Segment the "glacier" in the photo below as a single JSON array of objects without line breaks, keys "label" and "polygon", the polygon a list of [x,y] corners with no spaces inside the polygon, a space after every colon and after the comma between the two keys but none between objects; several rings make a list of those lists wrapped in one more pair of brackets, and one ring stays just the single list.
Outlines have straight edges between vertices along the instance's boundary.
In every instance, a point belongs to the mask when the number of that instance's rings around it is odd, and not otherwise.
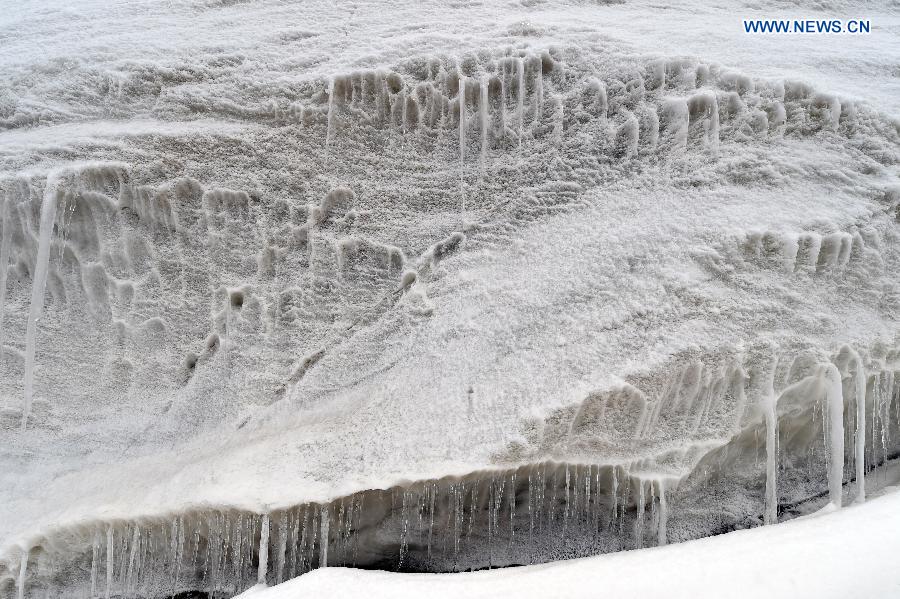
[{"label": "glacier", "polygon": [[[892,504],[900,446],[900,156],[899,11],[889,3],[834,2],[803,8],[816,14],[866,10],[876,28],[868,38],[750,38],[739,31],[740,16],[789,14],[795,2],[656,5],[648,0],[352,3],[209,0],[61,3],[7,5],[0,19],[0,262],[0,597],[227,597],[296,579],[286,589],[344,581],[346,597],[370,575],[309,572],[337,566],[398,572],[385,589],[420,575],[506,568],[501,579],[529,576],[531,565],[587,557],[555,568],[563,579],[618,553],[692,555],[697,539],[798,519],[795,530],[878,518]],[[780,539],[789,533],[746,531],[733,538]],[[888,550],[872,532],[872,555]]]}]

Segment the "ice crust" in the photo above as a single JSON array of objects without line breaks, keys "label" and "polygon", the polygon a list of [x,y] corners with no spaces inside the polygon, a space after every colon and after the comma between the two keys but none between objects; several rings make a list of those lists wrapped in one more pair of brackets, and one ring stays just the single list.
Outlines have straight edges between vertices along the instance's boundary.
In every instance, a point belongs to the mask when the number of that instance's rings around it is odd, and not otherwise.
[{"label": "ice crust", "polygon": [[[0,596],[162,595],[183,589],[225,595],[327,564],[446,571],[546,561],[684,540],[785,519],[823,504],[861,500],[900,445],[900,187],[897,177],[900,135],[889,83],[848,85],[817,72],[765,68],[749,52],[713,39],[709,55],[648,47],[646,40],[606,37],[578,26],[579,19],[605,17],[614,25],[640,14],[660,26],[649,6],[547,2],[516,8],[528,17],[498,24],[477,5],[439,9],[459,35],[412,27],[439,8],[425,3],[344,10],[318,3],[308,27],[289,5],[279,3],[83,4],[78,14],[16,7],[0,20],[13,49],[0,58],[0,189],[2,204],[0,336]],[[85,26],[85,37],[61,38],[70,18]],[[883,68],[860,47],[848,60]],[[221,37],[186,35],[186,24]]]}]

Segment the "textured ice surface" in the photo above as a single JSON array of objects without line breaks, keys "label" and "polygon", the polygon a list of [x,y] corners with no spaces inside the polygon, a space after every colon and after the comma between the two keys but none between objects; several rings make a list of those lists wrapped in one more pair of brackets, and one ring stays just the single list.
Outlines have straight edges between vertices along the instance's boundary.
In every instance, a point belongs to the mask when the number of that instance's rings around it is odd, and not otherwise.
[{"label": "textured ice surface", "polygon": [[508,4],[205,2],[12,6],[1,16],[0,96],[3,290],[0,294],[0,593],[41,596],[46,593],[166,595],[178,590],[240,591],[263,575],[270,583],[326,563],[444,571],[526,563],[689,539],[761,523],[856,496],[855,476],[880,466],[899,449],[900,193],[898,159],[896,10],[866,6],[876,33],[839,47],[806,38],[787,41],[741,37],[735,8],[545,1]]}]

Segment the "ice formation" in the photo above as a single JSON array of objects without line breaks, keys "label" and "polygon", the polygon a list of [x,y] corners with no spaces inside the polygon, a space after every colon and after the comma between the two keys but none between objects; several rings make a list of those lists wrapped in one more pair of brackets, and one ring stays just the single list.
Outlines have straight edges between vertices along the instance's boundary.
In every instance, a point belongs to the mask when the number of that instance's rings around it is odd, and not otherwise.
[{"label": "ice formation", "polygon": [[[549,26],[519,23],[449,41],[439,36],[401,48],[368,38],[374,27],[399,28],[370,6],[346,22],[352,44],[334,29],[304,29],[282,4],[185,3],[148,21],[149,30],[174,41],[186,18],[208,33],[228,24],[236,45],[181,40],[171,51],[142,36],[153,59],[136,59],[128,32],[100,37],[125,54],[115,59],[91,46],[54,46],[52,29],[27,39],[27,8],[12,39],[32,51],[0,78],[0,189],[3,203],[0,248],[0,597],[230,597],[256,584],[277,584],[320,567],[345,565],[412,572],[451,572],[527,564],[667,544],[780,521],[826,506],[864,500],[900,448],[900,184],[900,128],[885,108],[801,78],[740,72],[708,57],[646,54],[585,31],[547,6],[524,7]],[[457,7],[460,22],[483,15],[474,7]],[[579,10],[612,12],[632,9],[593,5]]]}]

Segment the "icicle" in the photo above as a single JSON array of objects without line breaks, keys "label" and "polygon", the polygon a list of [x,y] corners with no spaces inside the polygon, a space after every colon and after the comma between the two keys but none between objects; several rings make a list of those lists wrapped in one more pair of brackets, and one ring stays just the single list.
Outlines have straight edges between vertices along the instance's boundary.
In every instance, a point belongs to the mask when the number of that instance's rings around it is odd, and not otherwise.
[{"label": "icicle", "polygon": [[432,483],[429,499],[429,510],[430,518],[427,542],[427,555],[430,559],[432,552],[432,547],[435,518],[435,503],[437,492],[437,483]]},{"label": "icicle", "polygon": [[27,569],[29,550],[23,548],[20,564],[19,574],[17,582],[17,595],[18,599],[24,599],[25,586],[26,582]]},{"label": "icicle", "polygon": [[741,425],[746,409],[747,398],[745,388],[745,383],[747,379],[747,376],[740,364],[737,364],[735,368],[739,378],[735,391],[736,395],[737,405],[735,412],[734,430],[741,431]]},{"label": "icicle", "polygon": [[460,546],[462,519],[462,501],[461,497],[463,489],[461,487],[462,483],[455,484],[451,483],[451,490],[449,496],[450,505],[448,505],[448,529],[450,524],[449,519],[452,510],[453,517],[454,567],[456,564],[456,560],[458,556]]},{"label": "icicle", "polygon": [[[600,534],[600,521],[601,516],[600,512],[601,508],[600,487],[600,482],[601,468],[599,464],[596,467],[596,473],[593,475],[595,491],[595,497],[592,509],[593,514],[592,523],[592,529],[595,542]],[[592,465],[590,470],[594,471],[594,466]]]},{"label": "icicle", "polygon": [[516,479],[517,475],[514,471],[511,475],[510,483],[510,487],[508,495],[509,521],[510,528],[509,535],[509,544],[511,548],[515,534],[515,524],[516,502]]},{"label": "icicle", "polygon": [[308,542],[308,532],[309,528],[308,524],[309,516],[309,510],[304,508],[302,520],[302,524],[300,526],[300,539],[298,551],[299,555],[298,560],[297,575],[302,574],[306,572],[306,557],[304,551]]},{"label": "icicle", "polygon": [[612,485],[611,492],[612,498],[611,507],[610,526],[617,516],[618,506],[617,504],[618,500],[618,482],[617,467],[612,467]]},{"label": "icicle", "polygon": [[21,426],[21,430],[25,431],[32,404],[35,354],[36,346],[37,323],[43,308],[45,288],[49,266],[50,244],[55,220],[58,191],[56,178],[48,177],[41,210],[38,251],[36,258],[29,317],[26,328],[25,371],[25,394]]},{"label": "icicle", "polygon": [[622,500],[620,504],[621,508],[618,515],[618,535],[619,533],[622,548],[624,548],[624,537],[623,535],[624,531],[626,510],[631,491],[631,478],[629,477],[627,472],[622,472],[626,477],[623,483]]},{"label": "icicle", "polygon": [[591,488],[592,466],[588,465],[587,468],[587,472],[584,478],[584,501],[582,515],[586,522],[589,520],[591,503]]},{"label": "icicle", "polygon": [[90,597],[96,597],[97,591],[97,586],[99,567],[99,561],[100,541],[99,532],[95,532],[94,540],[92,550],[91,582]]},{"label": "icicle", "polygon": [[553,133],[553,143],[558,146],[562,144],[563,140],[565,119],[563,99],[561,95],[556,95],[553,100],[554,100]]},{"label": "icicle", "polygon": [[404,136],[407,132],[408,106],[407,97],[407,91],[404,89],[400,99],[401,103],[401,131]]},{"label": "icicle", "polygon": [[320,540],[320,567],[327,567],[328,563],[329,535],[330,518],[329,513],[328,506],[324,505],[321,510],[320,527],[321,525]]},{"label": "icicle", "polygon": [[773,524],[777,522],[777,492],[776,469],[777,447],[777,398],[774,388],[774,381],[777,359],[773,359],[771,373],[768,380],[768,388],[762,402],[765,416],[766,436],[766,479],[764,524]]},{"label": "icicle", "polygon": [[138,550],[140,537],[139,535],[140,531],[139,527],[135,524],[132,538],[128,566],[123,587],[125,596],[127,596],[129,588],[133,579],[136,557]]},{"label": "icicle", "polygon": [[11,214],[13,209],[13,197],[11,193],[7,193],[3,206],[2,231],[2,237],[0,237],[0,362],[2,362],[3,322],[4,309],[7,290],[7,275],[13,234],[11,230],[12,222]]},{"label": "icicle", "polygon": [[408,505],[410,495],[410,491],[403,491],[402,495],[401,518],[401,525],[400,546],[398,564],[398,570],[402,570],[404,560],[408,547],[409,522]]},{"label": "icicle", "polygon": [[855,389],[857,408],[857,423],[855,437],[855,450],[857,489],[855,501],[860,503],[865,501],[865,451],[866,409],[866,389],[867,375],[861,357],[857,354],[855,355],[857,368]]},{"label": "icicle", "polygon": [[482,137],[481,142],[481,165],[482,175],[486,170],[486,160],[488,144],[489,108],[489,100],[488,96],[489,88],[489,79],[486,75],[481,78],[480,95],[480,110],[481,132]]},{"label": "icicle", "polygon": [[310,571],[313,567],[313,557],[315,552],[316,542],[319,526],[319,511],[314,509],[312,511],[312,515],[310,524],[309,537],[308,557],[307,559]]},{"label": "icicle", "polygon": [[[559,470],[558,468],[553,468],[553,479],[550,485],[550,501],[547,501],[547,497],[546,492],[542,497],[547,507],[547,534],[553,534],[553,520],[556,515],[556,497],[558,484]],[[546,470],[543,475],[546,477]]]},{"label": "icicle", "polygon": [[522,140],[524,135],[524,104],[525,86],[524,63],[524,59],[519,57],[517,64],[518,88],[517,120],[518,126],[518,138],[519,150],[521,151]]},{"label": "icicle", "polygon": [[226,385],[231,373],[231,347],[232,343],[231,339],[232,331],[232,310],[230,292],[226,286],[225,317],[225,327],[224,334],[221,339],[222,362],[225,373],[222,383]]},{"label": "icicle", "polygon": [[659,502],[659,518],[657,534],[657,543],[659,547],[667,544],[667,519],[668,515],[667,502],[665,494],[665,483],[663,479],[658,480]]},{"label": "icicle", "polygon": [[258,584],[265,585],[267,577],[268,556],[268,552],[270,525],[269,516],[266,514],[262,516],[262,522],[258,555],[258,573],[257,580]]},{"label": "icicle", "polygon": [[459,133],[460,155],[460,191],[461,213],[464,213],[466,208],[466,201],[463,176],[464,170],[466,117],[465,100],[465,79],[460,73],[458,94],[459,110]]},{"label": "icicle", "polygon": [[645,511],[645,501],[644,480],[638,479],[637,513],[635,523],[635,548],[639,549],[643,548],[644,517]]},{"label": "icicle", "polygon": [[534,76],[535,98],[535,110],[534,123],[539,125],[543,114],[543,83],[542,64],[540,60],[538,60],[538,66]]},{"label": "icicle", "polygon": [[830,459],[828,476],[829,496],[830,501],[836,508],[840,508],[842,503],[842,491],[844,456],[843,403],[841,375],[833,364],[828,364],[822,368],[823,383],[825,387],[825,400],[828,406],[830,430],[830,441],[829,445]]},{"label": "icicle", "polygon": [[[878,475],[878,467],[879,461],[875,441],[877,437],[877,426],[880,414],[881,377],[879,372],[873,378],[873,392],[872,429],[872,452],[871,463],[873,467],[873,477],[877,485]],[[886,458],[886,455],[882,454],[882,458]]]},{"label": "icicle", "polygon": [[208,572],[207,579],[209,592],[209,596],[213,596],[218,587],[218,573],[220,561],[221,533],[219,522],[219,515],[214,513],[208,517],[207,522],[208,536],[207,534]]},{"label": "icicle", "polygon": [[329,149],[332,133],[332,120],[334,100],[334,78],[330,78],[328,94],[329,97],[328,102],[326,125],[325,155],[326,161],[329,157]]},{"label": "icicle", "polygon": [[298,544],[300,541],[300,537],[301,517],[299,507],[297,512],[293,517],[293,523],[290,546],[290,556],[289,560],[290,566],[288,576],[290,580],[298,574],[297,567],[297,562]]},{"label": "icicle", "polygon": [[887,450],[888,446],[889,424],[889,410],[891,399],[891,394],[893,383],[892,372],[883,372],[883,377],[884,389],[882,393],[880,390],[878,395],[879,401],[879,407],[878,411],[881,422],[881,432],[880,436],[882,448],[882,457],[885,463],[888,459],[888,454]]},{"label": "icicle", "polygon": [[536,491],[531,472],[529,470],[528,477],[528,503],[527,508],[529,516],[529,547],[533,547],[534,530],[535,526],[534,517],[534,503]]},{"label": "icicle", "polygon": [[500,111],[499,115],[501,136],[505,139],[506,133],[506,67],[506,63],[505,60],[502,64],[502,69],[500,79],[501,86],[500,95]]},{"label": "icicle", "polygon": [[[173,580],[173,595],[177,592],[184,552],[185,534],[183,517],[179,517],[172,525],[177,527],[176,533],[177,537],[175,555],[175,564]],[[236,574],[237,572],[237,568],[235,568]]]},{"label": "icicle", "polygon": [[279,522],[279,540],[278,553],[276,557],[276,584],[280,584],[284,579],[284,571],[287,542],[288,527],[287,520],[287,514],[283,513]]},{"label": "icicle", "polygon": [[471,542],[472,534],[474,527],[474,523],[477,512],[478,502],[477,500],[479,491],[479,481],[476,481],[472,486],[471,493],[468,525],[466,531],[466,542],[468,546]]},{"label": "icicle", "polygon": [[105,595],[106,599],[110,599],[114,574],[114,529],[110,526],[107,530],[107,544],[106,567],[106,590]]}]

